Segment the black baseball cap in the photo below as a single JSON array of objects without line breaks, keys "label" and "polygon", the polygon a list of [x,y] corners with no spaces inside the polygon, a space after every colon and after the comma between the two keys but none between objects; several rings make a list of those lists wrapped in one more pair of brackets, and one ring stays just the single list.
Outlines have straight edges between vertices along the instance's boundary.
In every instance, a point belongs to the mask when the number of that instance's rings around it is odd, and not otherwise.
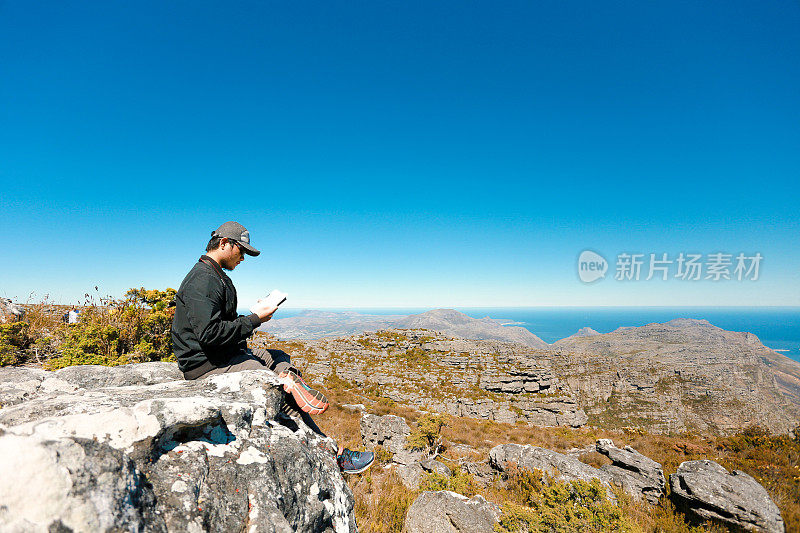
[{"label": "black baseball cap", "polygon": [[238,223],[233,221],[228,221],[223,224],[216,230],[212,232],[212,237],[224,237],[235,241],[242,247],[246,254],[253,256],[258,256],[261,252],[250,245],[250,236],[249,232],[245,227]]}]

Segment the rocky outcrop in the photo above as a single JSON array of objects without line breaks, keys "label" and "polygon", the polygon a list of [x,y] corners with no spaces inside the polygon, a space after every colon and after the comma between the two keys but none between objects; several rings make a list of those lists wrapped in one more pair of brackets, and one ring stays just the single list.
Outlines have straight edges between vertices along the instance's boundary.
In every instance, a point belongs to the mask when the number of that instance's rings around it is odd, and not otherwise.
[{"label": "rocky outcrop", "polygon": [[588,482],[596,478],[610,490],[613,477],[608,473],[583,463],[576,458],[543,448],[528,445],[508,444],[502,444],[491,449],[489,455],[489,461],[492,467],[499,471],[505,471],[511,463],[528,470],[540,470],[549,474],[558,480],[569,481],[575,481],[580,480]]},{"label": "rocky outcrop", "polygon": [[616,447],[610,439],[599,439],[596,445],[596,451],[611,459],[612,465],[603,465],[600,469],[610,474],[614,483],[620,486],[629,494],[638,500],[644,499],[655,506],[661,497],[665,495],[666,482],[661,464],[641,454],[628,445],[623,450]]},{"label": "rocky outcrop", "polygon": [[[569,481],[590,481],[596,478],[609,489],[613,483],[638,500],[644,499],[655,506],[664,494],[666,484],[661,465],[627,446],[623,449],[615,447],[610,439],[600,439],[595,446],[564,454],[542,448],[527,445],[505,444],[494,447],[489,454],[489,463],[496,471],[505,471],[511,463],[527,470],[540,470],[549,474],[558,480]],[[576,456],[594,450],[612,459],[612,464],[603,466],[599,469],[583,463]],[[609,491],[606,495],[614,501],[614,494]]]},{"label": "rocky outcrop", "polygon": [[633,328],[622,328],[607,334],[572,336],[548,347],[536,348],[507,342],[455,338],[429,330],[389,330],[343,338],[308,341],[293,360],[319,378],[335,376],[358,387],[378,386],[382,395],[399,403],[420,409],[509,423],[523,422],[534,425],[579,427],[587,424],[607,428],[638,427],[655,433],[686,432],[729,434],[755,424],[767,428],[773,433],[787,433],[795,429],[800,411],[800,364],[764,347],[754,335],[722,330],[705,321],[685,319]]},{"label": "rocky outcrop", "polygon": [[55,373],[18,368],[0,370],[0,394],[10,399],[0,411],[0,528],[4,531],[257,531],[356,531],[352,497],[335,463],[335,442],[311,431],[303,422],[279,416],[283,393],[273,372],[250,371],[210,377],[200,381],[175,381],[175,365],[164,362],[113,368],[99,367],[68,368]]},{"label": "rocky outcrop", "polygon": [[655,323],[640,327],[620,328],[612,333],[562,339],[553,345],[554,356],[550,358],[553,373],[576,394],[581,408],[588,414],[590,424],[610,428],[632,426],[658,433],[687,431],[720,434],[730,434],[751,425],[766,427],[773,433],[787,433],[794,429],[800,409],[800,365],[766,348],[754,335],[723,330],[704,320],[676,319],[663,324]]},{"label": "rocky outcrop", "polygon": [[406,440],[411,430],[404,418],[394,415],[387,415],[381,416],[369,414],[364,414],[360,420],[360,426],[362,439],[368,447],[381,446],[393,453],[400,453],[405,451]]},{"label": "rocky outcrop", "polygon": [[772,533],[783,533],[785,529],[784,523],[779,510],[766,491],[755,479],[743,472],[736,470],[729,473],[725,468],[713,461],[707,460],[682,462],[675,474],[670,474],[670,485],[673,498],[678,506],[692,513],[701,519],[718,521],[737,531],[758,531]]},{"label": "rocky outcrop", "polygon": [[426,472],[433,472],[447,477],[451,474],[450,469],[442,463],[426,456],[423,450],[407,448],[407,439],[411,430],[404,418],[394,415],[387,415],[381,416],[366,414],[362,416],[360,423],[362,440],[367,449],[381,446],[392,453],[392,466],[397,472],[405,486],[410,489],[416,490],[424,478]]},{"label": "rocky outcrop", "polygon": [[306,343],[304,353],[293,356],[293,360],[318,379],[334,375],[343,380],[361,387],[380,385],[382,395],[397,402],[425,410],[432,410],[449,414],[512,423],[523,421],[534,425],[581,427],[588,419],[569,387],[554,374],[549,361],[518,354],[521,345],[492,341],[471,341],[424,330],[390,330],[353,337],[320,340]]},{"label": "rocky outcrop", "polygon": [[500,509],[479,495],[468,499],[464,496],[450,491],[438,491],[421,493],[410,507],[407,513],[405,523],[405,530],[409,533],[489,533],[494,531],[494,526],[500,519]]},{"label": "rocky outcrop", "polygon": [[381,416],[364,414],[360,422],[362,440],[369,449],[378,446],[382,446],[393,454],[393,462],[404,465],[409,465],[420,462],[424,454],[421,450],[406,449],[407,438],[410,433],[410,428],[404,418],[394,415],[387,415]]}]

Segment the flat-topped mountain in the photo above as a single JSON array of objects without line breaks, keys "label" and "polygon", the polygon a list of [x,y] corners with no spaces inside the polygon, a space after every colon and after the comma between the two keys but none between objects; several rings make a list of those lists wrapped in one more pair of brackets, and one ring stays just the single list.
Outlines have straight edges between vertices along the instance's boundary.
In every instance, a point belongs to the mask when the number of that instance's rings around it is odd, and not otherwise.
[{"label": "flat-topped mountain", "polygon": [[347,311],[336,311],[305,310],[295,317],[273,319],[259,327],[258,331],[263,331],[282,339],[315,339],[324,337],[349,335],[386,328],[394,327],[408,315],[373,315]]},{"label": "flat-topped mountain", "polygon": [[411,329],[427,329],[444,333],[450,335],[469,339],[488,340],[499,340],[517,343],[533,347],[548,347],[547,343],[526,329],[518,326],[504,326],[498,321],[488,317],[480,319],[474,319],[460,312],[450,309],[437,309],[420,314],[412,315],[400,321],[396,327]]},{"label": "flat-topped mountain", "polygon": [[304,311],[298,316],[272,320],[261,326],[259,330],[272,334],[281,339],[316,339],[326,337],[348,335],[388,328],[427,329],[444,333],[453,336],[471,339],[492,339],[518,343],[533,347],[544,347],[549,346],[538,337],[524,328],[516,326],[504,326],[504,321],[490,318],[475,319],[452,309],[436,309],[424,313],[412,315],[373,315],[354,312]]}]

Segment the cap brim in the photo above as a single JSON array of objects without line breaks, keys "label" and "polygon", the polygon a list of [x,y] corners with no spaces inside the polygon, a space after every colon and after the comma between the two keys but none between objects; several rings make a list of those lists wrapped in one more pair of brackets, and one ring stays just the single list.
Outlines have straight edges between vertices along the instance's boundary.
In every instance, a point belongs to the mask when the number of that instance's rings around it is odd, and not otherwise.
[{"label": "cap brim", "polygon": [[246,243],[240,242],[236,243],[239,244],[244,250],[246,254],[253,256],[258,256],[261,252],[253,247]]}]

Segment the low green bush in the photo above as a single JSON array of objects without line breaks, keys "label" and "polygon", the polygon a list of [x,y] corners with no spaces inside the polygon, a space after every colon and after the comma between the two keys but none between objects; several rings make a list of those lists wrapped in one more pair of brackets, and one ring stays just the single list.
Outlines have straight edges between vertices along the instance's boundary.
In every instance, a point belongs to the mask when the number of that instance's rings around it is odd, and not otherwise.
[{"label": "low green bush", "polygon": [[20,363],[20,354],[29,344],[29,324],[25,322],[8,323],[0,324],[0,366],[6,366]]},{"label": "low green bush", "polygon": [[591,533],[635,531],[639,529],[623,517],[622,510],[614,503],[607,498],[605,487],[596,478],[590,482],[582,481],[557,481],[537,470],[532,472],[522,469],[511,469],[508,478],[508,492],[511,498],[503,503],[501,520],[495,530],[502,532],[585,532]]},{"label": "low green bush", "polygon": [[59,356],[46,361],[45,367],[52,370],[69,366],[91,364],[111,366],[136,362],[159,361],[174,361],[170,331],[174,312],[173,302],[176,294],[175,289],[158,290],[141,288],[129,290],[122,299],[102,301],[102,305],[92,305],[81,309],[79,322],[65,329],[60,343]]},{"label": "low green bush", "polygon": [[437,452],[441,444],[441,429],[447,425],[447,416],[439,413],[430,413],[422,416],[418,419],[416,425],[412,430],[406,441],[406,448],[413,449],[421,449],[430,452]]},{"label": "low green bush", "polygon": [[479,493],[479,487],[471,475],[458,469],[456,469],[451,476],[446,476],[436,473],[429,473],[425,479],[420,483],[420,491],[434,491],[447,490],[469,497],[471,497]]}]

